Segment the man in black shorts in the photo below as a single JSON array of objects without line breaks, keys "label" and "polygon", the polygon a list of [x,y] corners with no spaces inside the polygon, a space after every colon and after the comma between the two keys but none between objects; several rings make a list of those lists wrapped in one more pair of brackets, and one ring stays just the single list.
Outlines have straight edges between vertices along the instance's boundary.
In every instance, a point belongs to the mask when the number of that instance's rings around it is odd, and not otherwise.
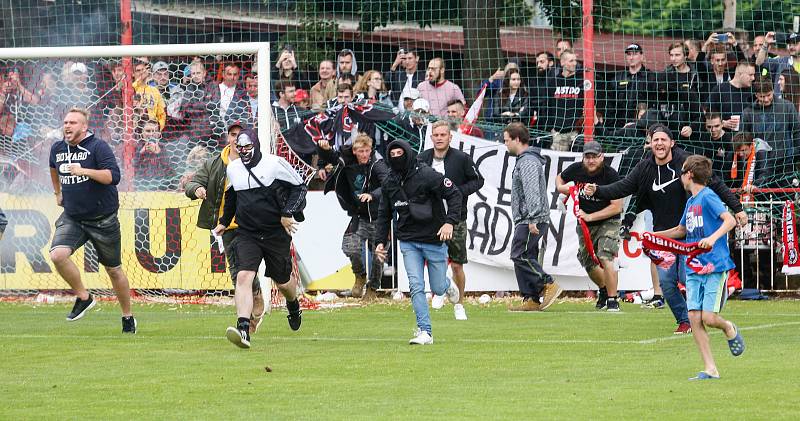
[{"label": "man in black shorts", "polygon": [[76,321],[97,303],[83,285],[78,267],[70,260],[70,256],[88,241],[92,242],[97,254],[99,263],[103,265],[110,278],[122,310],[123,333],[136,334],[137,324],[130,310],[130,292],[128,280],[121,263],[121,231],[117,214],[119,206],[118,192],[116,186],[120,180],[120,171],[113,153],[109,145],[88,131],[88,111],[74,107],[66,115],[63,122],[64,141],[55,142],[51,148],[49,161],[51,177],[57,205],[64,208],[62,215],[55,222],[55,232],[50,251],[50,257],[60,275],[71,287],[77,296],[73,309],[67,317],[67,321]]},{"label": "man in black shorts", "polygon": [[265,262],[266,273],[276,284],[286,299],[289,325],[292,330],[299,330],[301,323],[301,312],[295,283],[290,281],[292,263],[290,251],[291,236],[296,230],[296,222],[304,220],[302,212],[305,205],[306,187],[302,179],[286,160],[278,156],[262,154],[257,136],[253,130],[246,129],[237,136],[236,148],[240,158],[231,160],[226,169],[230,185],[226,192],[223,214],[214,232],[220,236],[235,216],[238,226],[236,253],[239,269],[235,291],[235,300],[238,318],[236,327],[228,327],[226,337],[233,343],[241,348],[250,348],[250,318],[253,306],[252,286],[262,258]]}]

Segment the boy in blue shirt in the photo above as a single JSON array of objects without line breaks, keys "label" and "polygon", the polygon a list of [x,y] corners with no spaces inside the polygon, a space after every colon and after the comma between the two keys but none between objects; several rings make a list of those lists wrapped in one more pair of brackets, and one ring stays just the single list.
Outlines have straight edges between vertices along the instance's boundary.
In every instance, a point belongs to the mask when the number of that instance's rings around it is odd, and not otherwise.
[{"label": "boy in blue shirt", "polygon": [[704,370],[690,380],[719,379],[719,374],[711,352],[706,326],[712,327],[722,330],[726,336],[731,353],[735,356],[741,355],[745,350],[744,342],[736,326],[719,315],[727,297],[726,283],[729,270],[733,268],[734,264],[730,257],[726,233],[736,226],[736,221],[716,194],[706,186],[712,175],[712,163],[708,158],[694,154],[685,160],[681,173],[681,181],[685,189],[692,195],[687,202],[680,224],[672,229],[655,233],[663,236],[675,239],[685,238],[688,243],[697,242],[699,247],[711,250],[697,256],[694,265],[699,271],[687,270],[686,285],[687,304],[692,332],[705,366]]}]

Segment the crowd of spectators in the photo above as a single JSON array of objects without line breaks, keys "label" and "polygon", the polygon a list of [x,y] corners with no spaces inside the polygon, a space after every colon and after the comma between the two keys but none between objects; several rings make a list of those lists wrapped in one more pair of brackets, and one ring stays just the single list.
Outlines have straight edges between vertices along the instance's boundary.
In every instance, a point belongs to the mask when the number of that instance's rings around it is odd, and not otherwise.
[{"label": "crowd of spectators", "polygon": [[[22,65],[6,69],[0,78],[0,152],[35,159],[36,150],[49,148],[65,110],[75,106],[91,109],[93,130],[119,148],[118,155],[131,159],[124,171],[132,171],[135,190],[176,190],[191,172],[191,158],[220,149],[226,127],[236,121],[253,128],[258,114],[258,82],[252,61],[216,57],[176,61],[139,57],[132,59],[129,85],[123,61],[68,61],[45,65]],[[664,123],[676,134],[678,145],[714,159],[716,171],[734,188],[742,185],[737,160],[747,161],[752,151],[759,176],[752,181],[759,187],[794,171],[800,150],[800,40],[795,33],[787,37],[788,55],[774,55],[777,36],[771,31],[747,45],[731,33],[712,33],[706,40],[675,43],[660,51],[646,51],[637,43],[618,47],[625,50],[625,70],[597,73],[595,135],[611,149],[623,139],[642,143],[651,124]],[[514,59],[485,79],[486,93],[479,120],[467,123],[464,119],[478,92],[465,92],[447,75],[458,76],[441,56],[422,61],[419,50],[401,48],[388,69],[361,69],[354,51],[346,48],[330,59],[315,63],[299,63],[292,45],[280,50],[272,70],[271,107],[276,125],[284,132],[324,109],[353,102],[363,102],[394,111],[393,129],[378,128],[372,135],[379,153],[394,138],[406,139],[418,147],[423,142],[431,120],[448,119],[453,129],[470,135],[498,140],[496,127],[518,120],[535,132],[541,147],[564,151],[582,149],[585,89],[583,65],[568,40],[557,40],[553,50],[537,53],[534,67]],[[647,55],[666,55],[670,64],[663,70],[646,68]],[[136,147],[123,154],[126,127],[132,127]],[[125,86],[133,88],[129,115],[125,115]]]}]

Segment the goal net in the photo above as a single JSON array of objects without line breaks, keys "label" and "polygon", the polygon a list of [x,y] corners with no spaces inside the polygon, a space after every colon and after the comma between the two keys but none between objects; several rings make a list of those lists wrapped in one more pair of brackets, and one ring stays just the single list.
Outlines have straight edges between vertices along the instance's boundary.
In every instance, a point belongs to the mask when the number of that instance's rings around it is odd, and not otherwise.
[{"label": "goal net", "polygon": [[[89,110],[89,130],[112,147],[121,171],[119,189],[123,265],[135,296],[141,299],[192,302],[225,301],[234,287],[226,267],[226,261],[209,230],[197,227],[200,200],[192,200],[183,193],[204,161],[222,153],[229,141],[228,128],[234,125],[258,130],[264,151],[285,157],[305,180],[314,171],[291,151],[278,132],[271,131],[269,95],[268,44],[246,43],[240,44],[106,47],[87,47],[67,49],[12,49],[1,52],[3,99],[0,116],[0,202],[10,221],[0,253],[0,300],[58,295],[69,286],[59,277],[48,256],[55,222],[63,209],[56,205],[49,168],[51,146],[63,141],[62,118],[73,107]],[[108,277],[99,264],[94,246],[89,242],[73,255],[86,287],[112,297]],[[279,297],[273,293],[274,305],[281,305]],[[263,57],[263,68],[258,66],[259,57]]]}]

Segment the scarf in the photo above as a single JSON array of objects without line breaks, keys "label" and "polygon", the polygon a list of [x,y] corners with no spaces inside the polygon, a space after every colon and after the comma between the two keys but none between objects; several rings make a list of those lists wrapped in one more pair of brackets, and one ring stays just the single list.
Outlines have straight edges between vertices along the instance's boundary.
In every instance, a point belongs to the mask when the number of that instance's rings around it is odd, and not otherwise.
[{"label": "scarf", "polygon": [[577,183],[569,188],[569,196],[564,198],[564,204],[566,205],[567,200],[571,198],[573,202],[572,211],[580,226],[586,250],[593,262],[602,268],[605,268],[596,255],[588,226],[584,220],[580,216],[579,197],[579,193],[582,189],[585,183]]},{"label": "scarf", "polygon": [[641,246],[643,251],[655,264],[664,269],[671,267],[675,260],[675,255],[687,255],[687,266],[696,273],[700,274],[711,273],[714,269],[711,263],[704,266],[695,256],[711,250],[698,247],[698,242],[686,243],[660,236],[650,232],[631,232],[631,236],[641,242]]}]

